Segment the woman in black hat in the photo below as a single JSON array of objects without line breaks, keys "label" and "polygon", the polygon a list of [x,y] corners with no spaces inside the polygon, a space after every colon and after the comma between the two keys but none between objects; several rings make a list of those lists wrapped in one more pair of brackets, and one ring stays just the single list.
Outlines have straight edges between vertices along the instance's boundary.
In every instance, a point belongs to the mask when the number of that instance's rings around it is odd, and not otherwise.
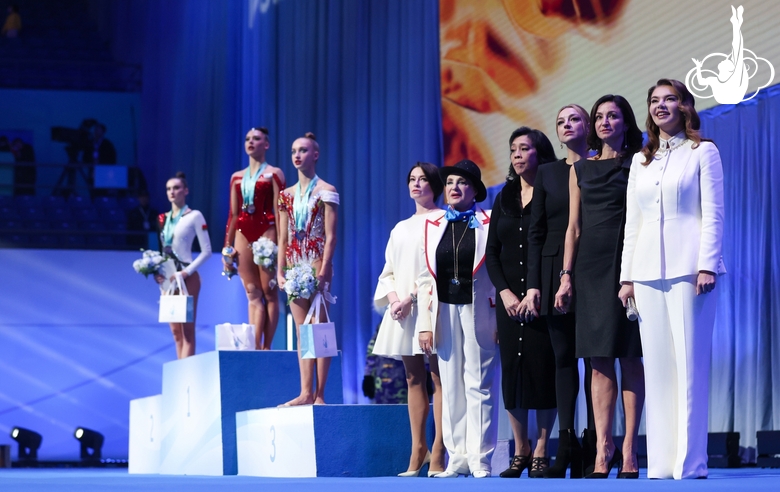
[{"label": "woman in black hat", "polygon": [[443,439],[450,458],[447,469],[435,478],[451,478],[470,473],[477,478],[489,477],[491,472],[490,461],[495,448],[497,436],[497,393],[493,387],[496,380],[497,350],[495,315],[495,291],[484,265],[490,214],[475,205],[487,196],[478,165],[466,159],[453,166],[441,169],[448,206],[446,213],[430,215],[425,224],[425,256],[427,268],[419,277],[418,302],[421,311],[416,329],[421,351],[427,354],[437,351],[443,394]]},{"label": "woman in black hat", "polygon": [[[499,475],[504,478],[518,478],[527,467],[529,477],[540,478],[549,466],[547,446],[556,415],[555,370],[555,357],[546,323],[538,317],[525,319],[521,303],[527,289],[528,241],[534,185],[539,165],[555,161],[556,157],[551,143],[543,132],[522,126],[512,133],[509,140],[511,161],[506,183],[496,198],[492,210],[492,223],[488,237],[486,262],[490,278],[498,293],[496,310],[502,377],[502,393],[515,441],[515,454],[508,469]],[[531,449],[528,437],[528,409],[536,409],[538,436],[535,450]]]}]

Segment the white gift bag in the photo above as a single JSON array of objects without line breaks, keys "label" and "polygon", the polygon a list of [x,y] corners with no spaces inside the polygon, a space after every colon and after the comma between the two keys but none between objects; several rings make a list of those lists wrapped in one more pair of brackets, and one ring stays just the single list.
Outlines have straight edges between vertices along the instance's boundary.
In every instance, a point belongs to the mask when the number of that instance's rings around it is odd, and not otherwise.
[{"label": "white gift bag", "polygon": [[240,324],[223,323],[215,326],[215,350],[232,350],[239,351],[256,350],[255,330],[253,325],[244,323]]},{"label": "white gift bag", "polygon": [[[313,299],[305,320],[311,322],[307,324],[300,325],[300,334],[299,345],[302,359],[308,359],[337,356],[338,351],[336,341],[335,323],[331,322],[325,306],[325,300],[320,292],[317,292]],[[327,322],[320,323],[320,308],[325,310]]]},{"label": "white gift bag", "polygon": [[[159,305],[159,322],[164,323],[182,323],[193,322],[194,318],[194,301],[193,297],[189,295],[185,284],[182,280],[181,275],[177,274],[175,282],[172,282],[167,291],[161,295]],[[178,287],[178,294],[176,291]]]},{"label": "white gift bag", "polygon": [[168,259],[160,265],[160,267],[157,273],[164,278],[163,282],[159,284],[161,294],[166,293],[174,282],[171,282],[169,279],[177,273],[175,263],[172,259]]}]

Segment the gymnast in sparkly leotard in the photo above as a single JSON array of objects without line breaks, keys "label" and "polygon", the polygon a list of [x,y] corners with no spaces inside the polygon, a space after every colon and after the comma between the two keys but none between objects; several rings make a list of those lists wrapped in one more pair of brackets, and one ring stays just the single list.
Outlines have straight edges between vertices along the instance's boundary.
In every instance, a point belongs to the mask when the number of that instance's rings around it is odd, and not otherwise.
[{"label": "gymnast in sparkly leotard", "polygon": [[[319,153],[319,146],[313,134],[308,133],[304,136],[295,140],[292,147],[292,159],[298,175],[298,182],[293,186],[281,192],[279,197],[280,227],[278,269],[277,278],[281,288],[285,283],[284,268],[305,264],[315,270],[319,290],[328,291],[333,274],[333,259],[336,242],[337,213],[340,200],[336,188],[315,175]],[[298,351],[301,376],[301,394],[283,405],[288,406],[324,403],[324,390],[331,358],[303,359]],[[288,303],[300,337],[300,326],[304,323],[312,301],[308,298],[296,297]],[[313,381],[316,370],[316,387]]]},{"label": "gymnast in sparkly leotard", "polygon": [[[249,321],[255,328],[257,349],[270,350],[279,315],[279,304],[274,271],[255,264],[253,260],[252,243],[262,236],[276,243],[278,235],[278,193],[285,188],[285,180],[283,172],[265,162],[265,154],[270,145],[267,128],[251,128],[245,139],[245,150],[249,158],[249,166],[233,174],[230,183],[230,205],[224,247],[233,247],[234,251],[232,255],[248,299]],[[234,268],[226,263],[225,269]]]}]

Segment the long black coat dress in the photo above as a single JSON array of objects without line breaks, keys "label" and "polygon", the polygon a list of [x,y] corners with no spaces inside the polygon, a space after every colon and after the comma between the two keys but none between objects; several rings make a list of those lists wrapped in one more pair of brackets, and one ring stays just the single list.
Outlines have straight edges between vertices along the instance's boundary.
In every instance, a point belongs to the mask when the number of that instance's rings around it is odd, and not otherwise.
[{"label": "long black coat dress", "polygon": [[527,238],[530,222],[531,202],[523,208],[520,199],[520,180],[516,179],[507,183],[497,197],[493,206],[486,250],[486,264],[490,278],[496,289],[496,312],[502,375],[502,390],[506,409],[548,409],[556,407],[555,386],[555,359],[546,324],[538,318],[531,322],[516,322],[509,317],[500,296],[502,290],[509,289],[521,300],[525,297],[528,248]]}]

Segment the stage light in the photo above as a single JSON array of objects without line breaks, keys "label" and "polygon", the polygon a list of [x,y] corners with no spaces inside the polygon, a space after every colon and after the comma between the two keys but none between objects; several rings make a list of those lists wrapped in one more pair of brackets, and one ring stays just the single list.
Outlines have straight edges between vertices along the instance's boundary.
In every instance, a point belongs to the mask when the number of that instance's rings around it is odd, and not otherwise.
[{"label": "stage light", "polygon": [[96,431],[81,427],[78,427],[74,433],[74,437],[80,442],[81,448],[81,460],[99,460],[101,457],[101,450],[104,440],[104,436],[100,433]]},{"label": "stage light", "polygon": [[42,440],[42,436],[38,433],[31,430],[19,427],[14,427],[11,432],[11,436],[18,444],[18,458],[20,461],[27,460],[33,461],[37,460],[37,451],[41,444]]}]

